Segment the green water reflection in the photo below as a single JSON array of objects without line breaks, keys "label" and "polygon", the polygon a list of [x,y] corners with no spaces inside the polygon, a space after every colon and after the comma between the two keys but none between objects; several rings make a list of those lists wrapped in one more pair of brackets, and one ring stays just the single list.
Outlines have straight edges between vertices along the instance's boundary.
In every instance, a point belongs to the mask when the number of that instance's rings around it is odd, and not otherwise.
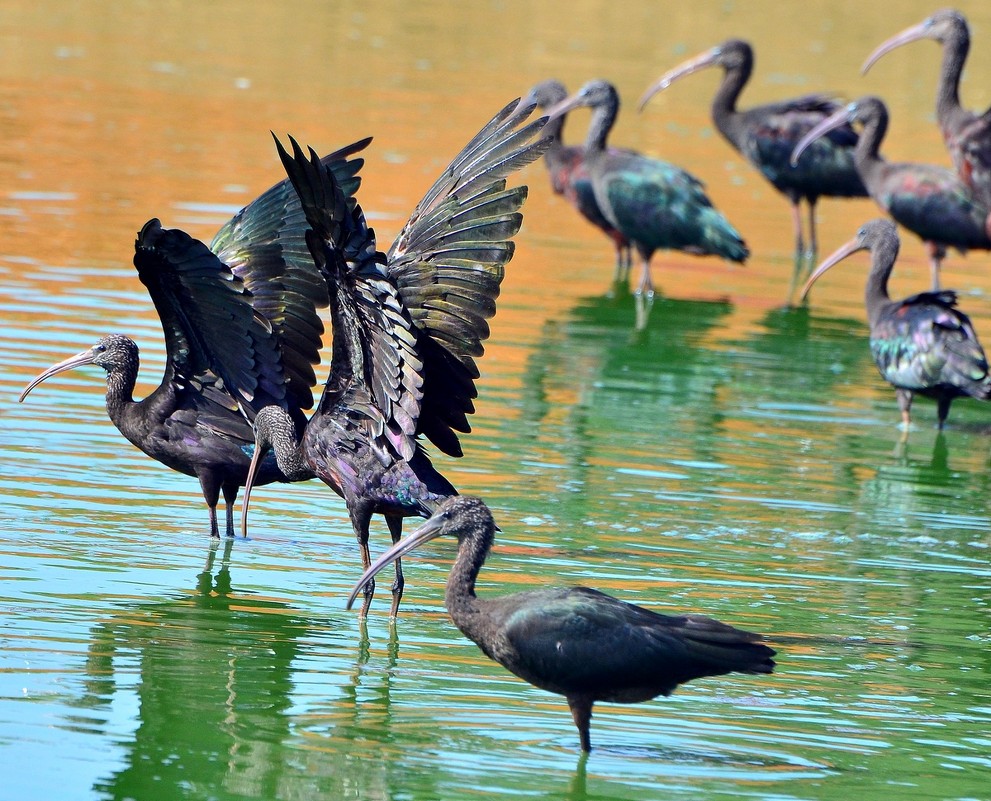
[{"label": "green water reflection", "polygon": [[[991,749],[990,566],[991,420],[986,403],[956,401],[946,432],[934,431],[935,409],[919,400],[914,428],[903,438],[893,392],[878,378],[865,341],[861,269],[840,273],[805,306],[784,309],[792,245],[786,205],[713,133],[707,110],[717,76],[670,95],[639,117],[630,100],[666,67],[731,35],[752,38],[759,56],[748,104],[820,90],[884,94],[892,107],[891,156],[937,162],[945,156],[930,117],[938,56],[935,45],[862,78],[858,67],[873,45],[933,10],[916,0],[895,8],[838,0],[827,4],[598,2],[510,3],[114,4],[8,3],[0,60],[0,773],[0,799],[390,799],[714,799],[985,799]],[[542,584],[584,584],[662,611],[699,611],[768,634],[780,652],[777,674],[701,680],[651,704],[596,706],[593,754],[582,760],[565,701],[522,683],[481,655],[447,620],[440,600],[454,545],[442,542],[408,561],[403,618],[392,628],[380,596],[365,627],[342,604],[358,573],[356,548],[343,505],[319,483],[259,492],[251,539],[207,543],[199,487],[131,449],[104,417],[102,375],[82,371],[15,403],[28,377],[112,330],[133,334],[142,346],[143,387],[156,384],[164,361],[159,324],[129,263],[135,230],[152,214],[208,239],[222,219],[279,176],[267,130],[287,131],[323,150],[372,133],[362,201],[386,243],[443,164],[497,107],[551,74],[573,87],[593,76],[614,79],[626,99],[615,138],[696,171],[753,246],[745,268],[656,256],[658,295],[649,311],[610,286],[612,248],[549,191],[542,166],[529,168],[526,218],[483,361],[479,405],[463,460],[436,459],[455,485],[486,496],[503,530],[479,583],[486,595]],[[985,341],[991,328],[987,255],[948,258],[946,270]],[[968,106],[983,106],[991,9],[966,0],[975,35],[964,93]],[[870,202],[822,202],[820,236],[825,251],[878,213]],[[906,240],[893,291],[908,295],[929,281],[920,245]],[[376,523],[371,544],[377,553],[389,539]],[[587,119],[575,118],[567,132],[575,142]]]}]

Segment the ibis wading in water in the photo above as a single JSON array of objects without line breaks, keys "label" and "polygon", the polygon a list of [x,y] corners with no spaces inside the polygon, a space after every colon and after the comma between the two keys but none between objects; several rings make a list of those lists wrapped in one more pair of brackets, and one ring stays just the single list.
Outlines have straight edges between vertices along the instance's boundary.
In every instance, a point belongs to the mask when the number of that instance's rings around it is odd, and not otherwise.
[{"label": "ibis wading in water", "polygon": [[965,18],[958,10],[944,9],[937,12],[920,23],[905,30],[882,43],[867,59],[863,68],[864,73],[885,54],[905,44],[922,39],[932,39],[942,44],[943,52],[936,99],[936,118],[957,173],[984,206],[991,207],[991,108],[980,114],[962,108],[959,97],[960,79],[970,46],[969,28]]},{"label": "ibis wading in water", "polygon": [[[752,73],[754,61],[751,45],[746,41],[731,39],[684,62],[663,75],[646,90],[639,103],[641,111],[652,97],[678,79],[709,67],[721,67],[725,73],[712,103],[711,112],[713,121],[719,133],[791,203],[794,230],[796,274],[806,258],[814,259],[817,248],[816,205],[819,197],[866,197],[868,193],[856,170],[852,153],[858,137],[849,125],[838,127],[793,165],[789,162],[793,149],[804,134],[840,108],[839,104],[827,94],[811,94],[741,110],[737,108],[737,102]],[[808,246],[804,240],[800,206],[803,198],[808,205]]]},{"label": "ibis wading in water", "polygon": [[[614,245],[616,252],[616,265],[613,284],[626,284],[632,261],[631,246],[629,240],[607,220],[596,201],[592,183],[584,157],[584,147],[579,145],[565,145],[562,140],[563,128],[567,114],[562,114],[548,121],[545,130],[551,142],[544,155],[544,160],[550,175],[553,190],[567,199],[583,217],[604,232]],[[532,101],[542,108],[549,108],[565,100],[568,95],[565,87],[561,82],[551,79],[535,85],[524,99],[524,103]]]},{"label": "ibis wading in water", "polygon": [[[77,366],[96,365],[107,371],[106,409],[113,423],[129,441],[148,455],[175,470],[198,478],[209,510],[211,535],[220,535],[215,510],[222,492],[226,506],[226,534],[234,536],[233,507],[239,487],[245,484],[255,445],[250,421],[259,408],[279,402],[301,411],[312,406],[313,366],[318,363],[323,325],[316,309],[327,305],[327,292],[303,240],[307,223],[295,191],[286,179],[253,201],[220,229],[209,247],[178,229],[166,229],[154,218],[141,229],[135,244],[134,264],[162,322],[166,347],[166,370],[160,385],[142,401],[132,398],[139,369],[139,349],[132,339],[117,333],[103,338],[92,347],[45,370],[26,386],[20,400],[42,381]],[[369,144],[366,138],[325,158],[348,198],[358,189],[361,158],[351,158]],[[288,480],[271,458],[261,463],[256,484]],[[312,478],[301,473],[291,480]]]},{"label": "ibis wading in water", "polygon": [[953,170],[929,164],[888,162],[880,156],[879,149],[888,125],[888,111],[880,98],[868,96],[850,103],[812,129],[795,148],[792,158],[797,162],[805,150],[820,137],[839,127],[855,122],[863,126],[854,156],[858,170],[874,201],[897,222],[917,235],[925,242],[930,256],[932,290],[940,288],[940,265],[948,247],[952,246],[963,252],[969,249],[991,250],[991,242],[987,229],[989,210],[977,200]]},{"label": "ibis wading in water", "polygon": [[888,219],[877,219],[862,226],[855,237],[832,254],[813,272],[803,290],[804,298],[815,281],[834,265],[860,250],[870,250],[871,266],[867,280],[865,296],[870,334],[870,349],[880,373],[895,389],[901,413],[903,427],[907,430],[910,423],[910,409],[914,395],[919,394],[937,400],[938,427],[943,428],[952,400],[965,396],[986,400],[991,396],[991,379],[988,362],[969,318],[956,308],[957,294],[951,290],[924,292],[894,301],[888,295],[888,281],[898,255],[899,240],[895,225]]},{"label": "ibis wading in water", "polygon": [[583,751],[591,750],[589,728],[594,702],[634,703],[673,693],[678,685],[699,678],[736,672],[772,674],[774,651],[762,642],[761,636],[700,615],[669,616],[647,610],[585,587],[532,590],[494,598],[478,598],[475,593],[475,581],[493,543],[496,528],[490,509],[479,498],[460,496],[445,501],[425,523],[373,563],[352,590],[347,605],[349,609],[364,584],[388,564],[430,540],[445,534],[458,538],[458,553],[446,584],[445,603],[454,624],[490,658],[530,684],[567,697]]},{"label": "ibis wading in water", "polygon": [[[513,256],[513,238],[522,224],[521,208],[528,192],[525,186],[506,188],[508,174],[540,157],[546,144],[540,133],[547,118],[528,119],[535,106],[512,103],[495,116],[460,153],[422,199],[387,254],[377,251],[374,232],[367,227],[360,206],[348,204],[332,172],[294,143],[291,156],[279,145],[280,154],[309,221],[308,246],[329,294],[333,333],[333,358],[323,395],[305,427],[298,422],[299,411],[276,403],[261,410],[255,418],[256,464],[272,449],[285,475],[314,473],[344,498],[360,549],[363,568],[369,566],[369,525],[372,514],[384,514],[394,542],[400,538],[403,516],[429,517],[440,501],[456,493],[454,487],[431,465],[420,438],[421,434],[447,455],[461,456],[458,432],[468,432],[479,373],[474,359],[482,355],[507,261]],[[401,567],[397,561],[391,608],[395,617],[404,588]],[[250,477],[243,503],[244,531],[251,486]],[[363,614],[372,600],[374,583],[367,585]]]},{"label": "ibis wading in water", "polygon": [[678,166],[634,152],[607,147],[607,139],[618,114],[619,98],[614,86],[602,80],[593,80],[580,90],[546,111],[552,119],[579,107],[590,107],[593,111],[584,147],[584,162],[591,178],[596,202],[606,219],[634,245],[641,259],[642,273],[638,293],[654,294],[649,262],[656,249],[672,249],[696,255],[716,255],[733,262],[743,262],[750,254],[741,236],[712,204],[699,180]]}]

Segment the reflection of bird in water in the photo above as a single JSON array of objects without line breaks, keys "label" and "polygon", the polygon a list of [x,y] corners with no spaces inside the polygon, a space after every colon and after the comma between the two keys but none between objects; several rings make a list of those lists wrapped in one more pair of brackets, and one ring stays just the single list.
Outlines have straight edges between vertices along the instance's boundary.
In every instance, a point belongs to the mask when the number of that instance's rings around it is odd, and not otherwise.
[{"label": "reflection of bird in water", "polygon": [[[616,266],[613,283],[625,291],[632,262],[630,241],[607,220],[596,201],[591,180],[584,158],[584,146],[564,145],[562,140],[563,128],[567,114],[561,114],[548,122],[544,130],[550,141],[550,145],[544,155],[544,160],[550,174],[552,187],[556,193],[562,195],[590,222],[604,232],[616,249]],[[532,102],[543,108],[548,108],[563,101],[567,96],[567,91],[561,82],[552,79],[541,82],[533,87],[522,102]]]},{"label": "reflection of bird in water", "polygon": [[733,262],[744,262],[749,252],[741,236],[710,201],[701,182],[688,172],[672,164],[636,153],[607,147],[607,138],[615,122],[619,108],[619,95],[611,83],[594,79],[576,93],[547,111],[552,118],[582,106],[592,108],[593,112],[583,151],[584,160],[591,179],[596,202],[607,220],[633,244],[641,259],[642,273],[637,292],[654,293],[649,262],[657,249],[671,249],[695,255],[715,255]]},{"label": "reflection of bird in water", "polygon": [[853,149],[858,137],[849,125],[833,131],[830,136],[821,140],[794,166],[789,162],[793,148],[806,132],[838,109],[839,105],[826,94],[814,94],[740,110],[735,105],[751,75],[754,61],[751,45],[743,40],[731,39],[669,70],[645,92],[640,102],[641,110],[652,96],[678,79],[711,66],[723,67],[724,76],[712,103],[712,120],[724,138],[760,172],[791,203],[795,238],[796,275],[806,256],[800,209],[802,199],[808,204],[808,257],[814,260],[817,249],[816,222],[816,204],[819,197],[864,197],[868,194],[854,166]]},{"label": "reflection of bird in water", "polygon": [[95,715],[123,708],[132,709],[136,728],[116,743],[118,754],[93,786],[100,798],[189,798],[190,781],[212,789],[216,797],[276,798],[288,787],[310,785],[313,776],[299,774],[297,754],[283,745],[291,737],[292,709],[299,686],[295,673],[302,653],[300,643],[314,627],[285,604],[233,590],[226,557],[216,566],[217,544],[213,542],[207,558],[207,569],[196,577],[198,590],[138,605],[124,597],[121,607],[92,628],[84,670],[86,686],[85,704]]},{"label": "reflection of bird in water", "polygon": [[940,267],[947,248],[991,250],[991,239],[988,232],[989,210],[972,195],[954,171],[931,164],[888,162],[880,156],[879,149],[888,125],[888,109],[878,97],[864,97],[843,107],[807,133],[795,148],[792,157],[793,163],[816,140],[838,128],[857,122],[863,126],[854,154],[858,172],[876,203],[897,222],[912,231],[925,242],[930,255],[932,288],[938,291],[940,284]]},{"label": "reflection of bird in water", "polygon": [[862,226],[855,237],[828,257],[811,275],[803,291],[805,296],[815,281],[834,265],[859,250],[870,250],[871,264],[865,292],[872,355],[881,374],[895,389],[901,413],[903,427],[907,430],[910,424],[910,409],[914,395],[919,394],[936,399],[938,426],[943,427],[953,399],[968,396],[984,400],[991,398],[991,377],[987,360],[969,318],[956,308],[957,296],[954,291],[924,292],[896,301],[890,300],[887,285],[899,251],[899,239],[894,224],[886,219],[877,219]]},{"label": "reflection of bird in water", "polygon": [[991,107],[979,115],[961,107],[959,96],[960,79],[970,46],[969,26],[963,14],[953,9],[943,9],[917,24],[888,39],[876,48],[866,61],[863,68],[864,73],[881,57],[899,46],[925,38],[933,39],[942,45],[943,51],[936,101],[936,117],[947,147],[958,175],[984,207],[991,208]]},{"label": "reflection of bird in water", "polygon": [[[132,444],[170,468],[198,478],[209,510],[211,535],[220,535],[215,511],[222,491],[226,506],[226,534],[233,537],[233,502],[245,482],[255,440],[249,419],[260,406],[281,401],[302,410],[312,407],[313,365],[318,363],[323,326],[316,308],[327,305],[326,291],[314,277],[315,270],[303,240],[307,224],[295,193],[286,179],[256,199],[221,228],[209,247],[180,230],[163,228],[157,219],[147,222],[137,237],[134,260],[140,279],[146,286],[163,325],[167,356],[166,370],[159,387],[139,402],[132,399],[139,368],[138,346],[122,334],[104,337],[96,345],[45,370],[24,388],[20,400],[46,378],[89,363],[106,369],[106,409],[113,423]],[[362,159],[350,158],[369,144],[367,138],[324,158],[324,164],[335,174],[348,198],[357,190]],[[256,484],[288,480],[270,458],[263,465]],[[230,390],[235,384],[244,391],[236,397]]]},{"label": "reflection of bird in water", "polygon": [[443,534],[458,537],[458,554],[447,582],[444,602],[455,625],[489,657],[529,683],[567,698],[584,752],[591,750],[589,730],[593,705],[597,701],[635,703],[670,694],[682,683],[698,678],[735,672],[772,673],[774,651],[762,643],[760,636],[700,615],[672,616],[658,614],[585,587],[533,590],[485,600],[475,595],[475,581],[494,540],[495,524],[489,509],[479,498],[460,496],[446,500],[428,521],[372,564],[349,595],[348,609],[367,580],[398,557]]},{"label": "reflection of bird in water", "polygon": [[[439,501],[457,491],[429,462],[420,434],[451,456],[461,456],[458,432],[468,432],[479,373],[475,361],[483,352],[505,268],[514,251],[512,239],[521,227],[526,186],[506,187],[508,175],[541,155],[545,143],[540,137],[545,119],[528,120],[534,105],[519,107],[514,101],[489,121],[445,170],[418,205],[387,255],[379,251],[360,207],[349,202],[332,173],[312,153],[309,159],[294,141],[291,157],[279,144],[281,159],[301,200],[310,228],[306,242],[329,294],[334,336],[331,370],[319,406],[304,426],[300,409],[277,403],[262,409],[255,418],[256,452],[252,467],[271,449],[286,476],[315,474],[345,499],[364,567],[369,566],[369,526],[372,514],[384,514],[394,543],[400,538],[403,516],[429,516]],[[398,561],[392,591],[392,616],[397,614],[405,583]],[[371,604],[375,584],[367,586],[362,612]],[[243,506],[246,521],[250,478]]]}]

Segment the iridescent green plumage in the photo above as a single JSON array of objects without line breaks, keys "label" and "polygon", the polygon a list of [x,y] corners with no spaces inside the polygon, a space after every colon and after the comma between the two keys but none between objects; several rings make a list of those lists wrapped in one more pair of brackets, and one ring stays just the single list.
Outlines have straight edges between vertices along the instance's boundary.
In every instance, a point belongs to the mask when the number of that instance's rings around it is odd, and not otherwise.
[{"label": "iridescent green plumage", "polygon": [[872,264],[866,285],[865,297],[869,323],[871,352],[880,373],[896,390],[904,427],[910,424],[910,408],[915,394],[933,398],[937,401],[939,427],[943,426],[953,398],[968,396],[985,400],[991,398],[991,379],[988,362],[969,318],[957,308],[956,292],[948,291],[919,293],[894,302],[888,295],[887,284],[898,254],[899,240],[894,224],[883,218],[863,225],[855,238],[836,251],[819,266],[809,279],[804,292],[830,267],[855,252],[866,249],[870,251]]}]

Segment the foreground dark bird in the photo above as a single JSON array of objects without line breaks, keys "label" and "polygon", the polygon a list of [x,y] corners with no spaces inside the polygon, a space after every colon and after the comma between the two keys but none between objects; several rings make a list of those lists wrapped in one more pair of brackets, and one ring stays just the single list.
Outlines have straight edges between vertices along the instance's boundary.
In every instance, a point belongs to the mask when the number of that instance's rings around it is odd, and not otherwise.
[{"label": "foreground dark bird", "polygon": [[899,239],[894,224],[886,219],[877,219],[862,226],[855,237],[832,254],[813,272],[803,290],[803,298],[809,291],[813,283],[831,267],[857,251],[870,250],[871,266],[867,281],[865,296],[870,332],[871,352],[881,375],[895,387],[904,429],[910,425],[910,408],[915,394],[933,398],[937,401],[938,427],[942,429],[954,398],[968,396],[984,400],[991,398],[991,377],[987,360],[969,318],[956,308],[957,296],[954,291],[924,292],[896,301],[890,300],[887,284],[898,255]]},{"label": "foreground dark bird", "polygon": [[969,249],[991,249],[991,242],[987,229],[989,210],[976,199],[952,170],[929,164],[888,162],[880,156],[879,149],[888,125],[888,111],[879,98],[869,96],[850,103],[809,131],[796,147],[792,159],[798,160],[805,149],[820,137],[839,127],[858,121],[863,127],[854,155],[857,169],[875,202],[896,221],[923,239],[930,255],[932,290],[939,290],[941,262],[949,245],[963,252]]},{"label": "foreground dark bird", "polygon": [[[584,146],[564,145],[562,138],[566,114],[561,114],[548,122],[545,128],[550,144],[544,154],[544,160],[550,175],[553,190],[564,197],[590,222],[604,232],[614,245],[616,252],[615,284],[627,283],[632,260],[631,246],[629,240],[607,220],[596,201],[592,183],[584,157]],[[546,109],[562,102],[567,96],[567,91],[561,82],[552,79],[541,82],[533,87],[523,101],[536,103],[538,107]]]},{"label": "foreground dark bird", "polygon": [[[296,421],[294,410],[278,403],[262,410],[255,419],[256,461],[273,448],[279,468],[289,476],[312,471],[344,498],[360,549],[363,568],[369,565],[368,537],[371,514],[384,514],[394,542],[399,540],[403,516],[430,516],[439,501],[456,493],[454,487],[433,468],[419,440],[421,434],[450,456],[462,455],[457,432],[468,432],[479,373],[474,359],[481,355],[506,265],[514,253],[511,239],[520,229],[526,186],[506,188],[506,176],[540,156],[547,142],[538,138],[546,119],[527,120],[534,107],[512,103],[495,116],[458,155],[418,205],[388,254],[381,253],[358,205],[349,206],[332,172],[294,143],[292,156],[279,146],[280,154],[310,223],[306,242],[329,291],[333,330],[333,360],[323,396],[305,428]],[[401,564],[397,561],[391,612],[395,617],[403,590]],[[367,585],[363,614],[371,601],[375,584]],[[251,479],[242,505],[246,516]]]},{"label": "foreground dark bird", "polygon": [[447,581],[444,603],[455,625],[489,657],[529,683],[567,698],[584,752],[590,750],[589,726],[594,702],[634,703],[673,693],[678,685],[697,678],[734,672],[772,673],[774,651],[762,643],[760,636],[700,615],[671,616],[659,614],[585,587],[534,590],[491,599],[479,599],[475,593],[475,581],[493,543],[496,528],[490,509],[478,498],[463,496],[446,500],[423,525],[373,563],[352,590],[346,607],[350,608],[365,582],[394,560],[444,533],[459,538],[458,554]]},{"label": "foreground dark bird", "polygon": [[[134,264],[162,321],[168,362],[160,385],[147,397],[135,402],[133,393],[139,369],[138,346],[123,335],[108,335],[91,348],[48,368],[26,386],[20,400],[41,382],[64,371],[91,364],[107,370],[106,407],[112,422],[131,443],[168,467],[199,479],[209,511],[211,535],[220,536],[215,509],[222,491],[226,504],[226,535],[234,536],[233,507],[239,487],[245,484],[255,445],[250,419],[264,404],[283,403],[300,410],[312,407],[313,365],[318,363],[323,326],[316,308],[327,306],[327,293],[303,241],[307,223],[295,192],[286,179],[256,199],[220,229],[210,247],[177,229],[164,229],[156,218],[142,227],[135,244]],[[348,198],[357,190],[362,159],[350,158],[369,144],[366,138],[325,158]],[[262,462],[256,484],[288,480],[271,458]],[[310,478],[313,474],[296,476],[292,480]]]},{"label": "foreground dark bird", "polygon": [[[812,94],[742,110],[737,109],[737,102],[752,73],[754,61],[752,48],[746,41],[730,39],[668,71],[646,90],[639,103],[641,111],[652,97],[678,79],[708,67],[723,67],[724,76],[713,100],[711,110],[714,124],[724,138],[791,202],[795,240],[795,263],[798,270],[806,256],[813,259],[817,251],[816,206],[819,197],[867,197],[867,191],[856,171],[852,152],[858,137],[849,125],[836,127],[793,166],[790,162],[792,151],[803,135],[839,108],[839,104],[827,94]],[[804,241],[800,205],[803,198],[808,204],[808,252]]]},{"label": "foreground dark bird", "polygon": [[902,45],[922,39],[932,39],[940,43],[943,51],[936,100],[936,117],[949,153],[959,176],[983,205],[991,208],[991,108],[979,114],[962,108],[959,97],[960,79],[970,46],[969,26],[963,14],[953,9],[942,9],[915,26],[908,28],[879,45],[864,63],[864,73],[882,56]]},{"label": "foreground dark bird", "polygon": [[582,106],[593,108],[593,113],[584,148],[584,160],[592,181],[595,200],[606,219],[634,245],[641,259],[642,275],[637,292],[654,294],[649,262],[656,249],[672,249],[696,255],[716,255],[733,262],[743,262],[750,253],[738,233],[712,204],[699,180],[684,170],[666,162],[636,153],[608,148],[607,139],[619,111],[619,97],[614,87],[605,81],[595,80],[588,83],[579,91],[547,111],[551,119]]}]

